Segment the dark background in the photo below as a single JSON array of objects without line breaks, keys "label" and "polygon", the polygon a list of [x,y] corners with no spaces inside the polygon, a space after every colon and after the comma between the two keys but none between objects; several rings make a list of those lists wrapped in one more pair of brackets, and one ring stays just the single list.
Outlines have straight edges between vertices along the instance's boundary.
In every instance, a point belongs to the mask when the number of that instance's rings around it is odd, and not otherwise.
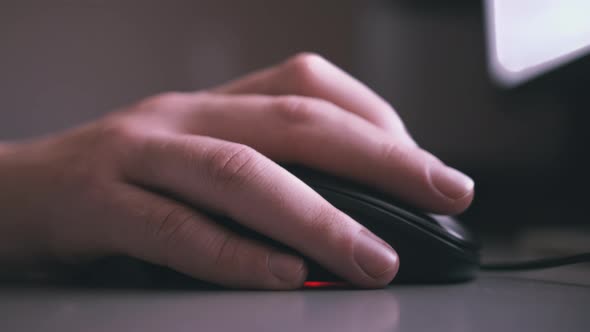
[{"label": "dark background", "polygon": [[166,90],[195,90],[217,84],[252,70],[275,63],[299,51],[318,52],[368,84],[394,105],[419,143],[449,164],[465,171],[476,180],[476,201],[462,218],[475,228],[506,233],[531,225],[560,225],[587,224],[588,148],[589,60],[582,60],[513,90],[505,90],[494,85],[487,71],[483,7],[480,1],[373,1],[331,0],[169,1],[26,0],[0,2],[0,139],[18,139],[46,134],[88,121],[143,97]]}]

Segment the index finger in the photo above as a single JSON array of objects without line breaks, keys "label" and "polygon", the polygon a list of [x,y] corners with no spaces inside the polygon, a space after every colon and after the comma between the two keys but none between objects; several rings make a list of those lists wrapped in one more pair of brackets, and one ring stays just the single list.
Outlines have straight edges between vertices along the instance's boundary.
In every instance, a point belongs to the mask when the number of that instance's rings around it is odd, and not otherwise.
[{"label": "index finger", "polygon": [[280,65],[259,71],[211,90],[213,92],[239,94],[298,95],[322,99],[330,102],[349,112],[355,113],[396,137],[402,138],[409,143],[415,144],[409,135],[402,121],[392,107],[383,99],[365,85],[344,71],[318,55],[310,53],[302,53],[291,58]]},{"label": "index finger", "polygon": [[382,287],[391,281],[397,272],[399,263],[396,252],[367,229],[330,204],[312,189],[281,167],[249,147],[208,137],[188,135],[171,135],[156,138],[144,145],[143,151],[136,160],[131,163],[127,172],[132,181],[146,187],[161,190],[192,204],[226,216],[255,231],[287,245],[351,282],[362,287]]}]

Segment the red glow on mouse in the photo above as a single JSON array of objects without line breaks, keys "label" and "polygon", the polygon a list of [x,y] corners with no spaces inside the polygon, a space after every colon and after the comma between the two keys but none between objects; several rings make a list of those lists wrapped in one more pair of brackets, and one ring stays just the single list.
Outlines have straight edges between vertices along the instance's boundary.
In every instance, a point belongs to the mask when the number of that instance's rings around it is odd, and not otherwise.
[{"label": "red glow on mouse", "polygon": [[327,281],[307,281],[303,284],[304,288],[327,288],[342,287],[346,287],[351,285],[345,282]]}]

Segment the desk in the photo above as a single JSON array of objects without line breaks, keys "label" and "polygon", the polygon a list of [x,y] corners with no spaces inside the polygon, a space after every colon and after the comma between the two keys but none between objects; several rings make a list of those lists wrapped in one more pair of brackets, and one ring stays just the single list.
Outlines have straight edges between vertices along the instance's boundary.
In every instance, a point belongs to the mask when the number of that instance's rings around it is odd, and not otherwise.
[{"label": "desk", "polygon": [[226,290],[157,290],[85,289],[34,287],[5,287],[0,290],[0,331],[143,331],[363,331],[476,331],[480,332],[493,331],[552,331],[590,331],[590,287],[502,276],[485,275],[472,282],[462,284],[425,286],[411,285],[398,285],[379,290],[312,289],[287,292],[232,291]]}]

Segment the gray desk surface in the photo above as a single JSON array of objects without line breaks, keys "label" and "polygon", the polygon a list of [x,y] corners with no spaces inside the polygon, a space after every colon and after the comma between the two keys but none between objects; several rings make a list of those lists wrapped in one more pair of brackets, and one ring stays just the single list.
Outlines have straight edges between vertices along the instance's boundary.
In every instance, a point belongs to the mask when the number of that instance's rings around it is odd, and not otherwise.
[{"label": "gray desk surface", "polygon": [[463,284],[428,286],[399,285],[380,290],[357,290],[317,289],[287,292],[227,291],[221,290],[153,290],[85,289],[34,287],[0,287],[0,331],[7,331],[216,331],[483,331],[590,331],[590,287],[515,277],[485,275],[472,282]]}]

